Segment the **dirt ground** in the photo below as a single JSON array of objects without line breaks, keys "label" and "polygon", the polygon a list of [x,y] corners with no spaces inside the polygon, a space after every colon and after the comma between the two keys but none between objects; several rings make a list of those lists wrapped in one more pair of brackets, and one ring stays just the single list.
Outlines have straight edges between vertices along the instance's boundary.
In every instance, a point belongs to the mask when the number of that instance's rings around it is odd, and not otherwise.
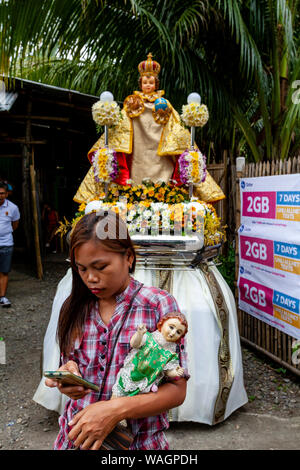
[{"label": "dirt ground", "polygon": [[[13,269],[11,273],[7,295],[13,304],[10,309],[0,308],[0,335],[6,344],[6,364],[0,364],[0,450],[50,450],[58,431],[58,414],[44,408],[33,401],[32,397],[40,381],[40,361],[44,335],[49,321],[52,301],[59,281],[68,269],[68,265],[63,254],[49,254],[46,258],[44,268],[44,279],[40,281],[35,277],[35,273],[27,266],[14,260]],[[212,427],[196,423],[171,423],[169,436],[172,449],[253,449],[258,448],[297,449],[300,436],[300,380],[275,364],[247,349],[242,347],[245,384],[249,399],[249,403],[235,413],[220,425]],[[274,438],[275,433],[284,428],[285,432]],[[270,434],[268,442],[265,437],[267,429]],[[250,434],[255,436],[251,448]],[[187,446],[182,448],[182,441]]]}]

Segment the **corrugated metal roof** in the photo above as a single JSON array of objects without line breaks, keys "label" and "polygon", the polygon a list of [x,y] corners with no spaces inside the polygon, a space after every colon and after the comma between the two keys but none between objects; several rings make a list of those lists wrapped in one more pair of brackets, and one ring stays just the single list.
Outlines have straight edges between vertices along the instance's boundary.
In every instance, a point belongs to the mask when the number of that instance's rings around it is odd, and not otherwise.
[{"label": "corrugated metal roof", "polygon": [[39,82],[37,82],[21,78],[15,78],[15,77],[10,79],[10,80],[18,82],[21,84],[26,84],[30,85],[33,87],[48,89],[49,90],[58,92],[69,93],[80,96],[95,99],[99,99],[99,97],[94,95],[83,93],[80,92],[75,90],[58,87],[51,85]]}]

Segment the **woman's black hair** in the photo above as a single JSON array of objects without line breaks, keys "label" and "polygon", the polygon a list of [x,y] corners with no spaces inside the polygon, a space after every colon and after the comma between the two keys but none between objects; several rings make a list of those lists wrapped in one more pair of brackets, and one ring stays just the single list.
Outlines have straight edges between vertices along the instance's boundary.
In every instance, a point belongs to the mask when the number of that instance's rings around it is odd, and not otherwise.
[{"label": "woman's black hair", "polygon": [[[135,249],[128,233],[127,227],[119,215],[111,211],[107,211],[101,215],[93,212],[82,217],[77,223],[70,236],[70,252],[69,257],[71,262],[72,274],[72,289],[70,294],[61,307],[58,325],[58,338],[61,352],[67,355],[71,350],[74,340],[81,335],[86,317],[90,309],[95,302],[95,297],[86,286],[83,282],[79,274],[75,261],[75,249],[84,243],[93,240],[104,245],[107,250],[126,255],[129,251],[133,256],[133,262],[129,272],[133,273],[135,268],[136,260]],[[99,239],[99,231],[97,235],[97,229],[104,220],[105,222],[107,238],[103,239]]]}]

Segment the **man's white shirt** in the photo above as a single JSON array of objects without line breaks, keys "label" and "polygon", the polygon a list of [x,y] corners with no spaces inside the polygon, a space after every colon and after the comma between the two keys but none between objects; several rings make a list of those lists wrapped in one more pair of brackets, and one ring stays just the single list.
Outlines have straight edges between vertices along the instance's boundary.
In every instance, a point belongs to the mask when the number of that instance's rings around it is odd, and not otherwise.
[{"label": "man's white shirt", "polygon": [[0,207],[0,246],[13,246],[14,242],[12,232],[13,234],[12,222],[18,221],[20,218],[20,213],[17,205],[16,205],[7,199],[5,199],[4,203]]}]

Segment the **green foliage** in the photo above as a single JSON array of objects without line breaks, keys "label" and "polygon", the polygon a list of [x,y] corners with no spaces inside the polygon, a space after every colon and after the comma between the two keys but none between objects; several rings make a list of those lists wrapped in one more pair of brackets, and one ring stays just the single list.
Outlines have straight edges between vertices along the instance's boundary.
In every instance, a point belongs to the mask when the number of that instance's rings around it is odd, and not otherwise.
[{"label": "green foliage", "polygon": [[287,371],[285,368],[281,367],[280,368],[274,369],[277,373],[281,373],[281,374],[285,375]]},{"label": "green foliage", "polygon": [[251,402],[255,400],[256,398],[256,396],[254,395],[250,395],[252,396],[248,396],[249,403],[250,402]]},{"label": "green foliage", "polygon": [[300,107],[292,102],[292,83],[299,75],[299,8],[296,0],[156,0],[0,0],[0,73],[16,76],[96,95],[108,88],[120,102],[137,87],[137,65],[150,51],[161,64],[160,86],[177,109],[181,108],[190,92],[198,91],[210,112],[209,124],[197,132],[197,140],[206,154],[212,141],[217,149],[231,148],[234,139],[236,154],[240,146],[246,144],[250,160],[285,158],[291,153],[296,153],[300,147]]},{"label": "green foliage", "polygon": [[234,286],[235,278],[235,252],[234,248],[231,244],[228,249],[228,254],[225,256],[219,256],[217,262],[217,267],[232,291],[234,294],[235,284]]},{"label": "green foliage", "polygon": [[297,340],[295,345],[293,345],[292,349],[292,353],[294,353],[300,349],[300,342],[299,344]]}]

